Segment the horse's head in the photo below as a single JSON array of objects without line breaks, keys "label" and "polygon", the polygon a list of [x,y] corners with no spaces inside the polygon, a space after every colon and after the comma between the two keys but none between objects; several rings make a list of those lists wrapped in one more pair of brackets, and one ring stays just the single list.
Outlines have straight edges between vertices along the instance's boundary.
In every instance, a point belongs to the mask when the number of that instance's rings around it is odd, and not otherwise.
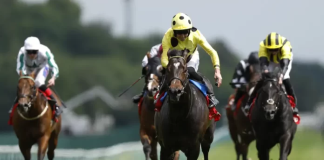
[{"label": "horse's head", "polygon": [[261,94],[259,98],[261,98],[262,102],[261,104],[263,107],[265,114],[265,118],[269,120],[275,119],[274,118],[278,110],[279,106],[281,91],[279,83],[279,76],[281,72],[281,70],[279,66],[275,66],[277,67],[274,67],[273,71],[269,70],[271,72],[265,73],[262,75],[263,81],[263,87],[262,85],[263,94]]},{"label": "horse's head", "polygon": [[149,53],[147,53],[148,63],[146,67],[145,68],[146,72],[145,79],[147,86],[148,91],[148,95],[151,97],[155,95],[159,88],[160,81],[162,77],[162,70],[163,68],[161,64],[160,58],[156,56],[155,57],[151,57]]},{"label": "horse's head", "polygon": [[19,111],[20,111],[23,113],[27,113],[31,107],[32,106],[32,102],[36,99],[37,93],[37,87],[36,87],[34,79],[35,79],[35,72],[33,72],[29,75],[28,76],[22,75],[21,71],[20,73],[20,77],[18,83],[17,91],[18,107]]},{"label": "horse's head", "polygon": [[173,49],[168,52],[168,54],[169,62],[167,66],[166,73],[166,81],[169,88],[168,93],[169,91],[170,98],[173,100],[179,101],[180,97],[184,92],[184,89],[188,83],[188,73],[186,64],[188,51],[186,49],[182,51],[180,50]]}]

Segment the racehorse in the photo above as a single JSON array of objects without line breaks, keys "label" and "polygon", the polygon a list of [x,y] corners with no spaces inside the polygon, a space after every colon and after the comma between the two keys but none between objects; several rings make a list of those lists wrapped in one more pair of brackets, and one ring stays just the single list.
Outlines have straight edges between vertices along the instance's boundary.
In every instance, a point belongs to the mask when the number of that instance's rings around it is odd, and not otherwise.
[{"label": "racehorse", "polygon": [[154,100],[153,96],[155,95],[159,88],[160,82],[162,75],[161,70],[162,72],[162,68],[160,58],[156,56],[155,57],[151,57],[149,53],[147,53],[148,63],[146,67],[145,68],[146,72],[145,76],[146,86],[147,90],[145,91],[144,95],[140,100],[138,104],[139,109],[140,129],[140,135],[141,141],[143,145],[143,149],[146,159],[147,160],[149,160],[149,156],[152,160],[157,160],[157,143],[156,132],[154,124],[154,115],[155,113],[154,108],[155,110]]},{"label": "racehorse", "polygon": [[290,101],[284,91],[284,87],[278,83],[281,70],[279,66],[275,66],[272,72],[263,75],[262,82],[262,86],[258,92],[255,101],[255,106],[252,105],[250,113],[253,128],[255,132],[256,140],[256,145],[258,152],[258,156],[260,160],[269,160],[269,151],[275,144],[280,143],[280,160],[287,160],[288,155],[291,153],[292,146],[292,142],[296,131],[297,130],[297,126],[293,118],[293,113],[291,105],[292,101]]},{"label": "racehorse", "polygon": [[[188,160],[197,160],[200,153],[200,146],[202,147],[202,151],[204,155],[204,159],[208,160],[208,154],[213,138],[213,134],[216,124],[214,121],[209,119],[209,111],[207,104],[208,99],[205,96],[188,78],[188,72],[186,64],[188,59],[187,58],[188,51],[186,50],[182,51],[173,49],[168,52],[169,62],[166,69],[165,78],[163,86],[168,88],[167,95],[160,111],[155,113],[155,125],[156,127],[158,140],[161,147],[160,158],[162,160],[170,160],[174,158],[175,152],[180,150],[184,152]],[[207,81],[207,87],[212,87],[209,81]]]},{"label": "racehorse", "polygon": [[[19,147],[22,154],[25,160],[31,160],[31,148],[33,144],[38,143],[38,160],[43,160],[45,156],[46,150],[48,149],[47,155],[49,160],[54,160],[54,151],[57,145],[58,141],[58,137],[60,132],[61,126],[61,115],[57,118],[57,122],[54,122],[53,117],[53,113],[52,109],[49,105],[48,99],[41,93],[35,85],[35,71],[29,75],[25,76],[20,73],[20,77],[18,83],[17,92],[18,104],[17,108],[12,110],[13,114],[13,128],[19,142]],[[61,102],[57,96],[53,93],[57,102],[61,107]]]},{"label": "racehorse", "polygon": [[[232,139],[235,145],[235,149],[237,157],[237,160],[240,160],[241,155],[243,160],[249,160],[247,159],[248,149],[249,145],[255,138],[251,123],[249,118],[244,111],[244,107],[246,104],[249,96],[252,92],[254,88],[254,87],[261,77],[261,68],[259,64],[254,64],[256,65],[252,65],[247,69],[249,69],[250,79],[246,86],[247,90],[247,91],[240,99],[237,103],[236,107],[234,111],[231,108],[232,104],[229,104],[226,110],[229,128],[229,131]],[[231,99],[229,100],[234,99],[233,95]]]}]

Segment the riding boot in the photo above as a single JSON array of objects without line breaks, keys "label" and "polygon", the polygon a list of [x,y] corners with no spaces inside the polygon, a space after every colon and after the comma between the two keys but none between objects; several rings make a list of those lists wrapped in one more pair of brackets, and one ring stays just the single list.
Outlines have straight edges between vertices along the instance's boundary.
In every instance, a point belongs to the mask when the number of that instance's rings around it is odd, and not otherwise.
[{"label": "riding boot", "polygon": [[13,108],[16,103],[18,103],[18,98],[16,97],[13,104],[10,109],[9,112],[10,113],[11,113]]},{"label": "riding boot", "polygon": [[244,95],[245,91],[243,91],[240,89],[238,89],[235,96],[234,102],[231,109],[234,111],[236,108],[238,102],[240,98]]},{"label": "riding boot", "polygon": [[48,100],[48,101],[51,106],[53,106],[52,110],[53,109],[55,109],[55,118],[56,118],[61,114],[63,113],[63,109],[62,111],[61,107],[58,106],[56,101],[52,94],[48,96],[52,99]]},{"label": "riding boot", "polygon": [[216,106],[219,102],[216,98],[212,89],[212,87],[208,87],[208,85],[206,83],[205,79],[203,79],[203,83],[206,85],[207,89],[207,94],[209,99],[211,103],[208,107],[209,108],[216,107]]},{"label": "riding boot", "polygon": [[137,95],[136,94],[133,98],[133,103],[137,104],[144,95],[146,88],[146,84],[144,84],[144,87],[141,93]]},{"label": "riding boot", "polygon": [[247,103],[244,108],[245,113],[248,114],[249,111],[252,103],[255,98],[258,91],[262,86],[262,81],[258,81],[252,93],[249,97]]},{"label": "riding boot", "polygon": [[158,100],[159,100],[162,93],[167,91],[167,87],[165,82],[165,78],[167,77],[163,76],[162,77],[162,82],[160,88],[159,87],[158,93],[154,101],[154,104],[156,104]]},{"label": "riding boot", "polygon": [[290,82],[290,79],[286,79],[282,81],[284,82],[283,83],[285,87],[287,94],[293,97],[294,99],[295,107],[293,107],[293,114],[296,115],[298,114],[297,103],[297,99],[293,88]]},{"label": "riding boot", "polygon": [[43,91],[46,95],[47,96],[51,98],[48,101],[48,102],[52,108],[52,110],[55,110],[55,117],[53,118],[57,118],[61,113],[62,115],[63,111],[60,106],[58,106],[56,101],[53,95],[51,90],[47,87],[44,85],[40,86],[39,89]]}]

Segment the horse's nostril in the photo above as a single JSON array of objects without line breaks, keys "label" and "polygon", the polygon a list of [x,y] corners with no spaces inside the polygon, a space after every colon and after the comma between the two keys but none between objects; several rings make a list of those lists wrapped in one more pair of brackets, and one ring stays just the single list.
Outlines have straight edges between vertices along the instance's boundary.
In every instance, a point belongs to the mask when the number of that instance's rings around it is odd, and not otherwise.
[{"label": "horse's nostril", "polygon": [[157,88],[153,88],[153,91],[157,91],[159,89]]},{"label": "horse's nostril", "polygon": [[178,94],[182,93],[182,90],[178,90],[177,92]]},{"label": "horse's nostril", "polygon": [[275,114],[275,111],[271,111],[270,114]]}]

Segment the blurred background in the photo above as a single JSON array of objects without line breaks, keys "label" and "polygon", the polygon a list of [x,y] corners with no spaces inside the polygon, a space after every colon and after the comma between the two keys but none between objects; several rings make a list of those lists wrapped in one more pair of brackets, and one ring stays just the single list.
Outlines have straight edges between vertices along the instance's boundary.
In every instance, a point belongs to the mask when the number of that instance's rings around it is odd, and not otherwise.
[{"label": "blurred background", "polygon": [[[121,0],[117,1],[107,0],[0,0],[0,71],[1,75],[0,84],[0,159],[22,159],[12,127],[7,124],[9,116],[8,112],[14,100],[18,76],[15,70],[17,54],[25,39],[29,36],[37,36],[43,44],[49,47],[54,55],[60,71],[60,76],[56,81],[55,89],[68,108],[64,109],[61,133],[55,159],[87,159],[104,160],[145,159],[139,137],[139,122],[137,105],[132,103],[132,96],[139,93],[144,85],[142,80],[120,98],[116,96],[141,76],[141,62],[146,52],[150,50],[153,45],[160,43],[164,33],[170,26],[171,19],[176,13],[181,12],[187,13],[193,20],[193,25],[201,31],[219,54],[223,79],[223,85],[219,88],[214,88],[217,97],[220,101],[218,108],[223,114],[221,121],[216,125],[215,140],[210,151],[210,159],[235,159],[234,147],[229,137],[224,109],[229,96],[234,91],[228,84],[231,80],[234,69],[240,59],[244,59],[252,51],[258,50],[258,44],[268,33],[275,31],[288,38],[292,44],[294,52],[294,60],[291,77],[298,99],[298,107],[301,113],[301,119],[291,155],[291,159],[298,160],[308,159],[312,160],[324,155],[324,140],[321,135],[324,131],[324,107],[322,103],[324,98],[323,82],[324,78],[323,57],[323,50],[324,23],[320,20],[324,15],[322,8],[324,2],[314,0],[296,2],[292,0],[282,1],[278,0],[266,1],[213,1],[171,0],[156,1],[148,0]],[[199,70],[211,80],[213,79],[213,70],[210,58],[200,47],[200,63]],[[256,159],[255,143],[251,143],[249,157]],[[278,159],[278,147],[274,147],[271,153],[273,159]],[[36,153],[36,146],[31,150]]]}]

